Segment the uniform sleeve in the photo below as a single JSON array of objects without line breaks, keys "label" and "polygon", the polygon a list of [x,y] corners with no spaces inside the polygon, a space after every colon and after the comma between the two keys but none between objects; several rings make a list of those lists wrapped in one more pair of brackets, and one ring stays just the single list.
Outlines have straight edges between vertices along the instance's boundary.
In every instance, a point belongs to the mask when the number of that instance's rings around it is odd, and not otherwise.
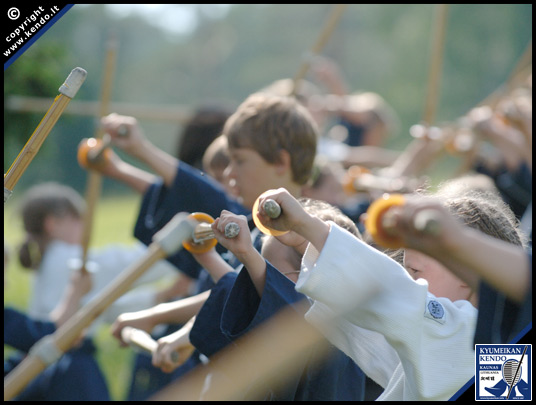
[{"label": "uniform sleeve", "polygon": [[28,352],[32,346],[44,336],[54,333],[56,329],[54,323],[45,321],[37,321],[30,318],[18,310],[11,308],[4,308],[4,344],[25,352]]},{"label": "uniform sleeve", "polygon": [[[503,294],[482,280],[479,287],[479,310],[477,324],[474,339],[474,344],[497,344],[516,343],[530,329],[532,320],[532,288],[531,286],[523,302],[519,304],[509,299]],[[532,253],[527,251],[527,259],[530,263],[530,269],[532,269]],[[532,286],[532,282],[528,285]]]},{"label": "uniform sleeve", "polygon": [[[365,303],[377,301],[377,297],[381,294],[383,304],[394,304],[401,300],[404,294],[409,298],[414,292],[398,288],[401,284],[408,284],[419,289],[409,275],[397,262],[355,237],[347,231],[330,222],[330,230],[328,238],[322,252],[318,252],[313,245],[309,244],[302,260],[302,268],[296,285],[296,289],[314,299],[325,303],[338,315],[353,313],[355,308]],[[422,285],[421,290],[421,295],[426,293],[426,286]],[[386,309],[378,308],[381,312]]]},{"label": "uniform sleeve", "polygon": [[211,290],[209,297],[200,310],[190,333],[190,341],[203,355],[210,356],[228,345],[231,341],[222,331],[220,326],[221,316],[225,302],[236,279],[238,273],[232,272],[227,272]]},{"label": "uniform sleeve", "polygon": [[[335,314],[360,327],[381,333],[399,355],[405,374],[404,399],[447,400],[474,376],[474,354],[472,342],[477,312],[468,301],[452,302],[445,298],[437,298],[429,294],[426,281],[412,279],[403,267],[386,255],[363,242],[331,222],[329,237],[320,253],[310,244],[302,262],[302,270],[296,288],[301,292],[327,305]],[[433,352],[433,361],[429,358]]]},{"label": "uniform sleeve", "polygon": [[[286,380],[286,385],[278,388],[267,386],[265,399],[276,401],[354,401],[363,399],[364,387],[364,374],[349,357],[332,346],[328,346],[328,352],[322,341],[301,354],[300,365],[303,361],[302,370]],[[303,315],[303,308],[300,304],[307,298],[295,290],[295,284],[267,262],[265,287],[260,298],[246,269],[242,269],[226,302],[222,319],[222,331],[231,339],[238,339],[271,318],[282,309],[292,307],[299,313]]]},{"label": "uniform sleeve", "polygon": [[[143,197],[140,209],[134,230],[134,236],[144,244],[149,245],[152,241],[152,236],[172,219],[179,212],[204,212],[215,218],[219,216],[223,209],[239,214],[247,213],[247,210],[236,201],[228,197],[221,185],[184,162],[180,162],[172,187],[167,187],[160,181],[151,185]],[[166,259],[192,278],[197,278],[200,271],[200,266],[189,252],[183,249]],[[221,253],[223,251],[221,246],[217,246],[217,250]]]},{"label": "uniform sleeve", "polygon": [[253,329],[282,309],[289,305],[294,304],[303,300],[305,296],[295,290],[295,284],[267,262],[265,287],[261,298],[258,294],[246,268],[242,268],[225,304],[221,321],[221,326],[222,330],[229,338],[234,340]]},{"label": "uniform sleeve", "polygon": [[388,343],[383,335],[377,332],[359,327],[345,319],[336,317],[332,311],[325,305],[317,301],[311,307],[305,316],[306,320],[317,327],[330,342],[353,360],[365,374],[383,388],[387,387],[387,385],[396,368],[400,365],[400,360],[395,350]]}]

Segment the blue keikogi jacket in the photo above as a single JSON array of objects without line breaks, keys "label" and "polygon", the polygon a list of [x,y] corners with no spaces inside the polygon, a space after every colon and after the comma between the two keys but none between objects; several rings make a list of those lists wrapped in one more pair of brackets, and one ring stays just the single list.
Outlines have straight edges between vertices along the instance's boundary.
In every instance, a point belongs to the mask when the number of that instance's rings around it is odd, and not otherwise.
[{"label": "blue keikogi jacket", "polygon": [[[50,365],[33,380],[25,388],[14,400],[27,401],[110,401],[108,388],[104,377],[94,356],[96,348],[90,339],[84,339],[83,341],[67,352],[57,361]],[[27,353],[33,345],[43,337],[55,332],[56,328],[54,323],[50,322],[33,320],[21,312],[11,308],[4,308],[4,344]],[[6,368],[6,361],[4,361],[4,376],[12,370]]]},{"label": "blue keikogi jacket", "polygon": [[[228,273],[222,277],[212,290],[209,298],[199,313],[190,335],[190,340],[198,350],[209,357],[238,338],[246,334],[284,308],[302,301],[307,298],[293,288],[295,284],[267,262],[267,271],[265,288],[262,297],[259,297],[245,267],[238,273]],[[308,352],[308,359],[300,373],[291,378],[282,390],[266,387],[264,400],[291,401],[355,401],[364,399],[365,377],[363,373],[355,363],[341,351],[331,345],[330,354],[318,361],[315,357],[320,355],[315,347]],[[244,392],[244,400],[249,395]]]}]

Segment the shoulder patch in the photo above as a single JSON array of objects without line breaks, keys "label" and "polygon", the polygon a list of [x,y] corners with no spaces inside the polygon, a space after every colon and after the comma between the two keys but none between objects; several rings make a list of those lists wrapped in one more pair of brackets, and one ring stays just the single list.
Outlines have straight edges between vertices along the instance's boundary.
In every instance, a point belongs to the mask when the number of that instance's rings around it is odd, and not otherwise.
[{"label": "shoulder patch", "polygon": [[424,316],[440,323],[444,324],[446,315],[444,310],[443,305],[434,299],[427,299],[425,312]]}]

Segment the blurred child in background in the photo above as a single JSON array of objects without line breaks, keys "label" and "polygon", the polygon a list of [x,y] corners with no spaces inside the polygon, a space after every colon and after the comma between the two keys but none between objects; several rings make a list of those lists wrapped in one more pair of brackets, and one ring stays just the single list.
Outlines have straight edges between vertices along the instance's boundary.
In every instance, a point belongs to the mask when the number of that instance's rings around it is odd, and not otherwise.
[{"label": "blurred child in background", "polygon": [[[95,348],[90,340],[81,339],[73,348],[62,354],[60,358],[50,364],[19,393],[13,400],[18,401],[105,401],[110,400],[108,388],[105,378],[94,356]],[[4,360],[4,378],[25,358],[24,357],[36,343],[46,336],[52,334],[72,316],[79,309],[82,298],[92,289],[92,278],[91,273],[77,269],[71,274],[67,285],[54,309],[50,315],[50,320],[38,320],[13,307],[4,307],[4,344],[17,350]],[[10,258],[10,250],[4,241],[4,279]]]}]

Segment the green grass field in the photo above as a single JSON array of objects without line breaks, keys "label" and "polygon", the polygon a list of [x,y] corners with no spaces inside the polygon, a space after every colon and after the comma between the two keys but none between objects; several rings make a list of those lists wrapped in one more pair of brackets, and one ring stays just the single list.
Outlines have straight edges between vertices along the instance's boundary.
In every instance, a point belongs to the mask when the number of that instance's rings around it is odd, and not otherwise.
[{"label": "green grass field", "polygon": [[[103,198],[96,207],[91,246],[97,247],[112,243],[132,244],[135,240],[132,233],[140,201],[138,196]],[[16,248],[22,241],[24,236],[21,222],[16,213],[17,201],[15,192],[11,199],[4,204],[4,239],[10,249],[10,260],[5,272],[4,305],[11,306],[24,311],[29,301],[31,290],[32,273],[21,267],[16,258]],[[130,381],[130,366],[134,351],[128,348],[119,348],[118,342],[110,335],[108,326],[102,326],[94,341],[99,347],[97,359],[107,379],[112,400],[124,400]],[[11,349],[4,346],[4,356],[8,355]]]}]

